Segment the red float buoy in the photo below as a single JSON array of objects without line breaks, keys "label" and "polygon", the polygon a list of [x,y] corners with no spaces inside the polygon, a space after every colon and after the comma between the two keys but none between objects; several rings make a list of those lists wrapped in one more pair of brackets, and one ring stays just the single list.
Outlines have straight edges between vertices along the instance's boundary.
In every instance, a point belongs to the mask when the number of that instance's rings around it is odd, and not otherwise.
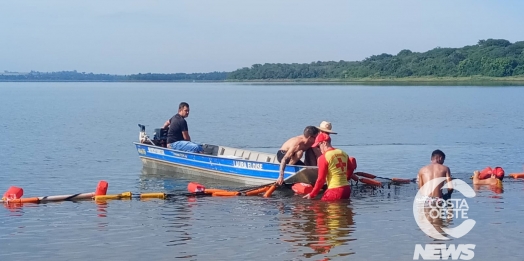
[{"label": "red float buoy", "polygon": [[198,193],[203,192],[205,191],[205,187],[202,185],[198,183],[194,182],[190,182],[188,185],[188,191],[191,193]]},{"label": "red float buoy", "polygon": [[106,195],[108,187],[108,183],[106,181],[102,180],[98,183],[95,193],[95,196]]},{"label": "red float buoy", "polygon": [[2,200],[7,200],[20,199],[23,195],[23,189],[19,187],[13,186],[11,186],[4,194]]}]

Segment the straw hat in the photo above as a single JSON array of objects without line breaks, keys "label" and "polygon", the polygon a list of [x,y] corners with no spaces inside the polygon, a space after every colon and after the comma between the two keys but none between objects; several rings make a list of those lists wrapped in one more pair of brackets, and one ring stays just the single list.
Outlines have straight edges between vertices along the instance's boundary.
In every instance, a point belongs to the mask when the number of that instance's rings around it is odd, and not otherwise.
[{"label": "straw hat", "polygon": [[332,125],[331,123],[326,121],[322,121],[320,125],[317,127],[320,131],[325,132],[331,134],[337,134],[337,133],[332,131]]}]

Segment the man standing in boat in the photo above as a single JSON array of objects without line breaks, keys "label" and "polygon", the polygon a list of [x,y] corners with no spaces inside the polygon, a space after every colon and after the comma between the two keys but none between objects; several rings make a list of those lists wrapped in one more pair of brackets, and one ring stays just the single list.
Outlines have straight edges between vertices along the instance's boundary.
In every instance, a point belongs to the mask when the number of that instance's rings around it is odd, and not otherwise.
[{"label": "man standing in boat", "polygon": [[280,170],[279,177],[276,182],[279,186],[283,183],[284,179],[284,171],[287,164],[292,165],[306,165],[301,160],[302,156],[306,150],[310,149],[315,140],[316,137],[319,132],[318,128],[314,126],[307,126],[304,130],[303,135],[301,135],[291,138],[285,142],[277,153],[277,158],[280,163]]},{"label": "man standing in boat", "polygon": [[312,147],[318,147],[323,154],[317,159],[318,173],[317,180],[312,191],[304,196],[304,198],[309,199],[315,198],[325,183],[327,183],[327,188],[321,200],[326,201],[330,201],[350,198],[351,188],[348,180],[354,175],[353,172],[356,167],[351,162],[348,155],[343,150],[332,147],[330,136],[324,132],[318,134]]},{"label": "man standing in boat", "polygon": [[178,113],[168,120],[164,124],[163,128],[169,127],[167,138],[167,147],[176,150],[198,153],[202,152],[203,150],[202,146],[196,143],[192,142],[188,131],[188,127],[187,123],[185,119],[189,116],[189,105],[185,102],[181,102],[178,109]]}]

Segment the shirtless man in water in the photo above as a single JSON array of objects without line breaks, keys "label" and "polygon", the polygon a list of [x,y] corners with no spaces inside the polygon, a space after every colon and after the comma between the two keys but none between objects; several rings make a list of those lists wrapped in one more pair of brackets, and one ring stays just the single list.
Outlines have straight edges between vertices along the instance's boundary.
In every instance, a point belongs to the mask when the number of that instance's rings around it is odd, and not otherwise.
[{"label": "shirtless man in water", "polygon": [[[418,188],[420,189],[428,182],[433,179],[443,177],[447,178],[448,186],[448,196],[452,193],[453,189],[451,181],[451,176],[449,167],[443,165],[445,158],[445,154],[440,150],[434,150],[431,156],[431,163],[423,167],[419,170],[418,177]],[[443,199],[444,197],[441,189],[442,189],[444,182],[442,182],[431,191],[431,188],[425,188],[425,191],[421,191],[422,195],[435,199]]]},{"label": "shirtless man in water", "polygon": [[313,145],[315,139],[319,132],[318,128],[314,126],[307,126],[304,130],[303,135],[301,135],[291,138],[285,142],[277,153],[277,158],[280,163],[280,168],[279,177],[276,182],[279,186],[283,183],[284,179],[284,171],[287,164],[292,165],[305,165],[301,160],[303,154],[307,150]]}]

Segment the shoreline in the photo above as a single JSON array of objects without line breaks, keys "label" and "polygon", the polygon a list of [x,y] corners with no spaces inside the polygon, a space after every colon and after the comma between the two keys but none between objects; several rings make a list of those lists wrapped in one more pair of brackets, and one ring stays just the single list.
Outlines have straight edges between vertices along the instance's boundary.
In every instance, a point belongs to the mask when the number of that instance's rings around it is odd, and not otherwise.
[{"label": "shoreline", "polygon": [[176,83],[237,83],[260,84],[342,84],[355,85],[355,84],[364,85],[432,85],[436,86],[441,85],[509,85],[524,86],[524,77],[494,77],[477,76],[473,77],[418,77],[390,78],[386,77],[376,78],[354,78],[350,79],[328,78],[312,78],[290,79],[264,79],[242,80],[164,80],[118,80],[114,81],[108,80],[0,80],[0,82],[86,82],[102,82],[125,83],[138,83],[142,82],[153,83],[165,83],[169,82]]},{"label": "shoreline", "polygon": [[364,78],[342,79],[323,79],[319,78],[313,79],[269,79],[247,80],[227,80],[227,82],[248,83],[265,83],[269,84],[273,83],[306,84],[350,84],[373,85],[386,85],[391,84],[396,85],[400,84],[405,85],[421,84],[426,85],[498,85],[502,84],[505,85],[513,85],[524,86],[524,77],[490,77],[478,76],[476,77],[416,77],[394,78]]}]

